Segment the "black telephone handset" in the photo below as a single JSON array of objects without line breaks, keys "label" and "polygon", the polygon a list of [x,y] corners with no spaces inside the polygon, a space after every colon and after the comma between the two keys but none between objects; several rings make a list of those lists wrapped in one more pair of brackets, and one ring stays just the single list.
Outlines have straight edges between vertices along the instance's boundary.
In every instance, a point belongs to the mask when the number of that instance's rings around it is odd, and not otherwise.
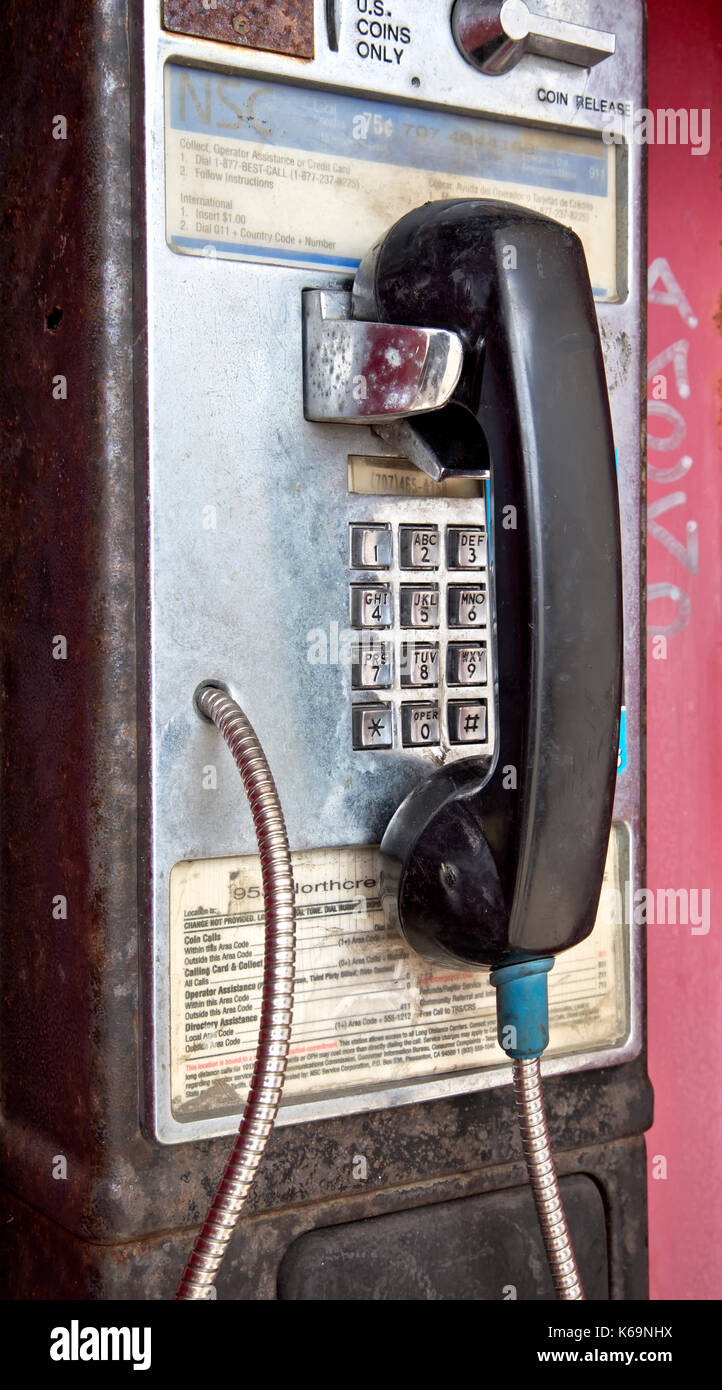
[{"label": "black telephone handset", "polygon": [[427,959],[465,966],[500,965],[552,955],[584,939],[594,926],[609,837],[617,766],[622,664],[621,548],[615,457],[604,367],[593,297],[581,241],[569,228],[519,206],[467,199],[430,203],[402,217],[376,246],[358,275],[354,312],[361,318],[453,330],[465,345],[461,376],[450,404],[405,428],[416,431],[425,448],[437,451],[440,471],[453,474],[470,440],[459,450],[459,421],[478,431],[479,460],[490,457],[492,506],[489,524],[495,598],[498,687],[498,743],[493,766],[469,758],[437,771],[408,796],[390,822],[382,843],[382,894],[386,912],[412,947]]}]

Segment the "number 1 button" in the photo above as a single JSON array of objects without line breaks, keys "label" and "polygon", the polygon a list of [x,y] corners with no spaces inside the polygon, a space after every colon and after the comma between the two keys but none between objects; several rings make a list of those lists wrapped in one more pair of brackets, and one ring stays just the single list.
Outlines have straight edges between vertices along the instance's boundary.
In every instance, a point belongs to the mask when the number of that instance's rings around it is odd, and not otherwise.
[{"label": "number 1 button", "polygon": [[352,524],[350,529],[351,533],[351,567],[357,569],[384,569],[390,567],[392,554],[391,530],[389,526],[371,526]]}]

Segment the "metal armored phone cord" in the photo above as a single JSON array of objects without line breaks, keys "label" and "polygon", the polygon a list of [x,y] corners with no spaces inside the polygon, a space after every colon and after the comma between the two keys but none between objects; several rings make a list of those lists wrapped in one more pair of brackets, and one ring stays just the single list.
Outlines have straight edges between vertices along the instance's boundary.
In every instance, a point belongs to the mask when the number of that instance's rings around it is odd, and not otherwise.
[{"label": "metal armored phone cord", "polygon": [[235,1145],[175,1294],[175,1300],[202,1300],[207,1299],[267,1144],[278,1109],[285,1073],[292,1021],[295,945],[295,916],[293,874],[285,824],[273,777],[258,739],[240,706],[221,689],[206,683],[197,690],[195,700],[199,712],[215,724],[223,736],[238,767],[250,805],[261,862],[265,917],[264,977],[256,1061]]},{"label": "metal armored phone cord", "polygon": [[513,1062],[513,1081],[518,1119],[526,1163],[549,1265],[558,1298],[564,1301],[584,1300],[584,1293],[564,1211],[552,1154],[543,1098],[539,1057],[548,1043],[548,1015],[547,976],[554,963],[553,956],[499,967],[491,973],[490,980],[497,990],[498,1041]]},{"label": "metal armored phone cord", "polygon": [[584,1294],[562,1202],[552,1154],[544,1106],[539,1057],[529,1059],[515,1059],[513,1065],[513,1081],[519,1124],[526,1163],[548,1260],[557,1294],[561,1300],[584,1300]]}]

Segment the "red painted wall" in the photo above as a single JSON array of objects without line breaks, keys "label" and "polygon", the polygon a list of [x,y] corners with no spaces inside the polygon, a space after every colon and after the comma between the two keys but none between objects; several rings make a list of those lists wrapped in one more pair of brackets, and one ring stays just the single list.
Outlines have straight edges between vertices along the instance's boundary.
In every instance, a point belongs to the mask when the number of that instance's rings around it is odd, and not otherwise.
[{"label": "red painted wall", "polygon": [[[649,360],[677,345],[677,363],[661,361],[648,385],[650,404],[648,581],[652,587],[648,608],[648,887],[697,890],[701,925],[648,926],[650,1072],[656,1093],[656,1119],[648,1138],[652,1299],[715,1299],[722,1296],[722,1187],[719,1158],[722,1135],[722,573],[722,320],[720,313],[722,206],[720,183],[722,64],[722,7],[718,0],[649,0],[649,108],[711,108],[710,153],[693,155],[691,146],[649,146],[649,262],[654,268],[649,307]],[[709,930],[705,933],[704,890],[709,892]],[[660,262],[666,262],[681,295]]]}]

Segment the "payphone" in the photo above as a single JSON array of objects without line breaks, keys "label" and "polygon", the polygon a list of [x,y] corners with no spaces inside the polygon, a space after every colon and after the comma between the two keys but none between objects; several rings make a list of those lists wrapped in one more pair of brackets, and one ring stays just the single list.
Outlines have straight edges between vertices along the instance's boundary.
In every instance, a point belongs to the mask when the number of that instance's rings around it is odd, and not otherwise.
[{"label": "payphone", "polygon": [[[58,515],[45,503],[44,607],[16,555],[13,579],[33,647],[32,684],[18,657],[8,689],[15,742],[24,728],[42,798],[39,813],[20,804],[21,769],[9,770],[11,844],[5,891],[14,928],[3,946],[15,989],[5,1001],[5,1192],[17,1296],[170,1297],[225,1160],[253,1070],[264,963],[263,863],[232,763],[204,712],[226,695],[248,714],[276,779],[290,844],[296,928],[295,1001],[286,1079],[266,1157],[216,1284],[219,1298],[551,1297],[510,1111],[508,1062],[496,1039],[495,994],[487,970],[563,952],[551,977],[550,1116],[567,1212],[588,1297],[645,1296],[644,1143],[650,1100],[643,1058],[642,947],[629,907],[643,867],[640,618],[642,149],[624,135],[624,118],[643,103],[643,6],[600,0],[434,4],[408,0],[209,7],[167,0],[135,10],[128,71],[118,5],[90,24],[86,65],[77,58],[77,141],[88,140],[79,290],[46,222],[35,229],[47,303],[40,349],[72,386],[74,365],[89,385],[91,408],[68,390],[64,423],[47,406],[22,438],[29,458],[48,448],[81,538],[69,555]],[[67,640],[43,685],[39,673],[47,622]],[[440,1267],[433,1254],[440,1230],[454,1259]],[[77,301],[52,317],[65,288]],[[67,198],[59,218],[80,216]]]}]

